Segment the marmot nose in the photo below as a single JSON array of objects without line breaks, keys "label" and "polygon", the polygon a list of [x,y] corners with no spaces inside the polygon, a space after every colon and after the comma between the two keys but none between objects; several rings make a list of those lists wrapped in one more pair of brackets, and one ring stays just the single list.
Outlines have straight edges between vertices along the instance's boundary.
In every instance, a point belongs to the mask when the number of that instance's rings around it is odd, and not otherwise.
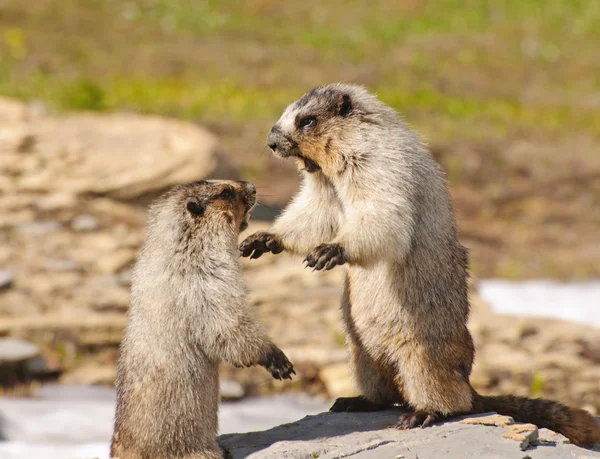
[{"label": "marmot nose", "polygon": [[267,137],[267,144],[270,149],[274,152],[275,152],[278,146],[278,142],[280,139],[281,135],[281,131],[278,125],[276,124],[270,131]]},{"label": "marmot nose", "polygon": [[256,193],[256,189],[254,185],[252,183],[245,181],[240,181],[237,183],[239,183],[243,186],[245,190],[251,194],[255,194]]}]

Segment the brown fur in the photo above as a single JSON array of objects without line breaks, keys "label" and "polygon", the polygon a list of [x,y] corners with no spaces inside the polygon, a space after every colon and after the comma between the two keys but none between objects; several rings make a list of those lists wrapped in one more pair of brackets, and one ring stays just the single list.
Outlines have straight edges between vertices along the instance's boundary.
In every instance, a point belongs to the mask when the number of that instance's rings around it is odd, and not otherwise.
[{"label": "brown fur", "polygon": [[251,236],[241,244],[243,255],[257,258],[265,252],[284,250],[306,256],[306,264],[316,269],[331,269],[338,265],[348,264],[342,310],[355,379],[364,397],[338,400],[331,410],[370,409],[405,403],[416,411],[399,419],[399,428],[424,426],[453,415],[492,410],[559,431],[579,445],[590,446],[600,439],[600,430],[591,414],[552,402],[512,397],[482,397],[472,389],[469,380],[474,358],[474,344],[467,325],[470,307],[468,297],[468,252],[459,242],[453,206],[443,174],[420,139],[390,108],[360,87],[342,84],[317,87],[289,106],[268,135],[267,143],[277,156],[299,158],[304,178],[301,190],[276,221],[270,231]]}]

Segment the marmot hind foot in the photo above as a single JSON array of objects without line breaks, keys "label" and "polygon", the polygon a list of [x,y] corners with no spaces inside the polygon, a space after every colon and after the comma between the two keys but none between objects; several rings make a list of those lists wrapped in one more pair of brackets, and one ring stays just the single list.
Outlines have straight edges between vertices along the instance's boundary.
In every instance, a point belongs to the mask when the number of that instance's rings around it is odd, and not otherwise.
[{"label": "marmot hind foot", "polygon": [[389,404],[380,404],[372,402],[361,396],[355,397],[341,397],[336,399],[336,400],[329,410],[331,412],[369,412],[382,411],[391,407]]}]

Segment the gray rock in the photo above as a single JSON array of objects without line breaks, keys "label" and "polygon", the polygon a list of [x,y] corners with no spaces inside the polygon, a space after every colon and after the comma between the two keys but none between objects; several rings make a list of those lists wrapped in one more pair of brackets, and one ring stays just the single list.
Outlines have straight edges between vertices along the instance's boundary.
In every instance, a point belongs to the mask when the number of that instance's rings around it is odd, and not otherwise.
[{"label": "gray rock", "polygon": [[58,231],[62,227],[59,223],[55,221],[38,221],[19,225],[16,229],[18,233],[31,235],[32,236],[41,236],[49,233]]},{"label": "gray rock", "polygon": [[87,214],[82,214],[75,217],[71,223],[71,228],[76,231],[93,231],[99,228],[99,224],[96,218],[91,215]]},{"label": "gray rock", "polygon": [[74,271],[82,269],[81,265],[71,260],[65,259],[47,258],[42,261],[43,266],[48,269],[54,271]]},{"label": "gray rock", "polygon": [[13,338],[4,338],[0,340],[0,363],[13,362],[20,362],[35,358],[40,354],[38,347],[24,340]]},{"label": "gray rock", "polygon": [[518,441],[502,438],[507,429],[502,427],[481,425],[470,425],[452,421],[425,429],[415,429],[407,431],[400,431],[387,427],[395,423],[401,410],[397,409],[374,413],[324,413],[314,416],[309,416],[297,422],[276,427],[267,431],[225,435],[219,437],[219,442],[231,452],[234,459],[248,458],[259,459],[311,458],[330,459],[348,457],[360,459],[375,458],[431,459],[474,458],[481,459],[512,458],[600,458],[600,451],[586,450],[565,442],[565,437],[555,435],[555,442],[546,442],[522,452]]},{"label": "gray rock", "polygon": [[14,280],[14,275],[9,271],[4,270],[0,270],[0,290],[10,288]]}]

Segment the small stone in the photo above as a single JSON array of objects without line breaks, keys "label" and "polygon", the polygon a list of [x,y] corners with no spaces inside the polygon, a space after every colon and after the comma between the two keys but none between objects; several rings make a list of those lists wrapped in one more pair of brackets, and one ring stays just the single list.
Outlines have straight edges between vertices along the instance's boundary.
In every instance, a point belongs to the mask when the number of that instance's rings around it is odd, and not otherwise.
[{"label": "small stone", "polygon": [[508,427],[508,432],[502,435],[505,438],[518,441],[520,449],[524,451],[529,447],[535,445],[538,440],[538,430],[536,425],[530,424],[516,424]]},{"label": "small stone", "polygon": [[59,223],[54,221],[38,221],[24,224],[17,226],[16,230],[18,233],[25,234],[33,236],[41,236],[49,233],[58,231],[61,227]]},{"label": "small stone", "polygon": [[492,426],[505,427],[514,424],[514,419],[509,416],[505,416],[497,414],[491,414],[491,415],[475,417],[469,417],[460,421],[461,424],[481,425]]},{"label": "small stone", "polygon": [[0,363],[13,362],[20,362],[35,358],[40,354],[38,347],[24,340],[13,338],[4,338],[0,340]]},{"label": "small stone", "polygon": [[244,397],[246,393],[244,388],[239,382],[232,380],[220,380],[220,395],[222,400],[238,400]]},{"label": "small stone", "polygon": [[113,273],[117,272],[132,262],[135,257],[135,251],[128,249],[118,249],[99,258],[96,263],[97,269],[102,273]]},{"label": "small stone", "polygon": [[50,270],[57,271],[73,271],[81,269],[81,266],[77,263],[71,260],[61,259],[56,259],[51,258],[43,260],[44,267]]},{"label": "small stone", "polygon": [[107,288],[100,294],[96,296],[93,304],[95,309],[100,310],[111,310],[124,311],[128,308],[130,300],[130,290],[127,288],[116,286],[111,288]]},{"label": "small stone", "polygon": [[126,287],[130,287],[132,282],[133,270],[131,269],[125,269],[127,270],[122,270],[117,276],[117,281],[119,285]]},{"label": "small stone", "polygon": [[99,224],[96,218],[91,215],[87,214],[82,214],[75,217],[71,223],[71,228],[76,231],[93,231],[99,229]]},{"label": "small stone", "polygon": [[69,208],[75,206],[77,202],[76,196],[74,194],[58,192],[59,193],[51,193],[45,196],[40,197],[36,200],[35,205],[38,209],[46,211]]},{"label": "small stone", "polygon": [[0,270],[0,291],[11,287],[14,280],[14,275],[9,271],[4,270]]},{"label": "small stone", "polygon": [[25,368],[28,374],[33,375],[41,375],[50,371],[51,371],[46,360],[41,356],[37,356],[25,362]]},{"label": "small stone", "polygon": [[67,384],[103,385],[109,385],[113,384],[116,377],[116,369],[114,365],[105,365],[93,363],[89,363],[84,365],[65,375],[61,378],[61,382]]}]

